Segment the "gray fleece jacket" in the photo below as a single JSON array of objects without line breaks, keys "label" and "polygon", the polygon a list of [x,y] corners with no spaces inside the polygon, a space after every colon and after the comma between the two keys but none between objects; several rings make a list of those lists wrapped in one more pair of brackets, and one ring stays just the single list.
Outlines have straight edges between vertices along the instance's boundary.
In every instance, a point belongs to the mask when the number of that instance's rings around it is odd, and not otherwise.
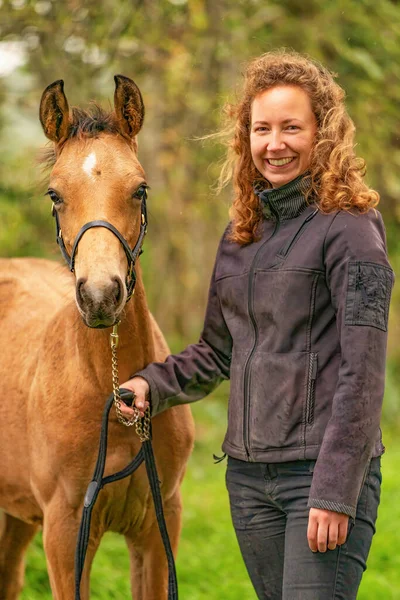
[{"label": "gray fleece jacket", "polygon": [[308,506],[342,512],[355,517],[357,501],[370,458],[384,453],[379,429],[384,386],[389,304],[394,278],[387,256],[384,224],[380,213],[373,209],[366,213],[339,211],[326,215],[305,201],[303,194],[304,179],[300,177],[280,188],[259,193],[265,213],[260,240],[243,247],[228,240],[229,225],[219,246],[211,282],[204,326],[199,342],[189,346],[183,352],[168,357],[165,363],[154,363],[136,374],[147,380],[150,386],[152,415],[175,405],[199,400],[209,393],[225,378],[231,381],[228,414],[228,428],[222,448],[228,455],[244,461],[279,462],[308,459],[316,459]]}]

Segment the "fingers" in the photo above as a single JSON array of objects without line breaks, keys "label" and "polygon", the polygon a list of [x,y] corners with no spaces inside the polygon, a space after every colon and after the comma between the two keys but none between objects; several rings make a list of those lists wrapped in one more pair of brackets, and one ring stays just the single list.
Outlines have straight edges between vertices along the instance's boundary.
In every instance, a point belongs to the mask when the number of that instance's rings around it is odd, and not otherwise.
[{"label": "fingers", "polygon": [[317,540],[318,530],[318,523],[317,519],[313,518],[312,519],[311,512],[310,510],[310,515],[309,517],[307,534],[308,542],[310,548],[312,552],[317,552],[318,550]]},{"label": "fingers", "polygon": [[344,544],[346,542],[348,531],[348,519],[347,522],[344,522],[339,524],[338,533],[338,540],[337,544],[340,545]]},{"label": "fingers", "polygon": [[310,509],[309,520],[307,534],[308,543],[310,548],[313,552],[319,552],[323,553],[328,550],[335,550],[337,546],[342,544],[346,541],[347,533],[347,529],[349,517],[345,514],[319,509]]},{"label": "fingers", "polygon": [[[120,409],[121,413],[128,419],[133,417],[136,416],[136,412],[133,407],[128,406],[122,401],[121,400]],[[144,408],[142,409],[136,406],[136,401],[134,405],[138,410],[139,412],[139,415],[142,419],[145,415],[145,410],[146,412],[148,405],[149,407],[149,403],[146,401],[144,404]]]},{"label": "fingers", "polygon": [[130,390],[134,395],[133,406],[128,406],[122,401],[120,408],[122,414],[128,418],[133,417],[136,413],[134,406],[139,412],[140,417],[144,417],[145,412],[150,405],[147,399],[149,392],[149,386],[146,380],[140,377],[134,377],[134,378],[124,383],[120,387]]},{"label": "fingers", "polygon": [[130,418],[134,417],[136,414],[134,407],[138,410],[140,417],[143,418],[147,409],[149,406],[149,402],[146,400],[140,400],[136,397],[134,401],[133,407],[127,405],[121,400],[120,408],[121,412],[125,417]]},{"label": "fingers", "polygon": [[[338,532],[339,528],[337,523],[336,522],[329,524],[328,535],[328,542],[327,546],[329,550],[333,550],[337,547],[338,537]],[[324,552],[327,549],[325,548]]]},{"label": "fingers", "polygon": [[329,527],[328,528],[328,523],[324,522],[318,524],[317,545],[318,551],[322,553],[326,552],[327,548],[327,542]]}]

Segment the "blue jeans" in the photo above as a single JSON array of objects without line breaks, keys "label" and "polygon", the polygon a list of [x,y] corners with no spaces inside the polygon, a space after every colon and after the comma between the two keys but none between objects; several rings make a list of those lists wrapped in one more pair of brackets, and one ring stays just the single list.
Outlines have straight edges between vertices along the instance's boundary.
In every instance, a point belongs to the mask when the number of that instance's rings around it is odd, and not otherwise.
[{"label": "blue jeans", "polygon": [[349,531],[345,544],[325,553],[313,553],[308,547],[307,532],[309,509],[307,505],[315,461],[298,461],[283,463],[249,463],[228,457],[226,480],[230,501],[232,519],[243,558],[259,600],[352,600],[356,598],[375,530],[381,483],[380,456],[371,460],[359,498],[355,522],[349,520]]}]

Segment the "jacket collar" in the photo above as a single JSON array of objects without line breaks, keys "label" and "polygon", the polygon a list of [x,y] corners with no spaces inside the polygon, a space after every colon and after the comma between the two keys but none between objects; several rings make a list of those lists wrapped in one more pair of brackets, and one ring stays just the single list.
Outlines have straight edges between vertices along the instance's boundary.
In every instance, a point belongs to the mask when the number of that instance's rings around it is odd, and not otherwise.
[{"label": "jacket collar", "polygon": [[311,180],[309,173],[303,173],[295,179],[284,185],[278,188],[265,188],[265,181],[256,181],[253,185],[254,192],[259,198],[262,204],[262,209],[264,217],[268,219],[278,220],[280,221],[294,218],[301,214],[310,203],[306,201],[304,194],[310,186]]}]

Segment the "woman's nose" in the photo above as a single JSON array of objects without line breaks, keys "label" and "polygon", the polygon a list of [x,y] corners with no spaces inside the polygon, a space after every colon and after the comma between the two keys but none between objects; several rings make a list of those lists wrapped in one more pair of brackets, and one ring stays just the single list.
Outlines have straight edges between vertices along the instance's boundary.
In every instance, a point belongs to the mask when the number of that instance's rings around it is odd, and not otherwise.
[{"label": "woman's nose", "polygon": [[274,132],[272,131],[270,137],[269,135],[268,143],[267,147],[268,151],[274,152],[282,150],[285,148],[285,144],[283,140],[280,132]]}]

